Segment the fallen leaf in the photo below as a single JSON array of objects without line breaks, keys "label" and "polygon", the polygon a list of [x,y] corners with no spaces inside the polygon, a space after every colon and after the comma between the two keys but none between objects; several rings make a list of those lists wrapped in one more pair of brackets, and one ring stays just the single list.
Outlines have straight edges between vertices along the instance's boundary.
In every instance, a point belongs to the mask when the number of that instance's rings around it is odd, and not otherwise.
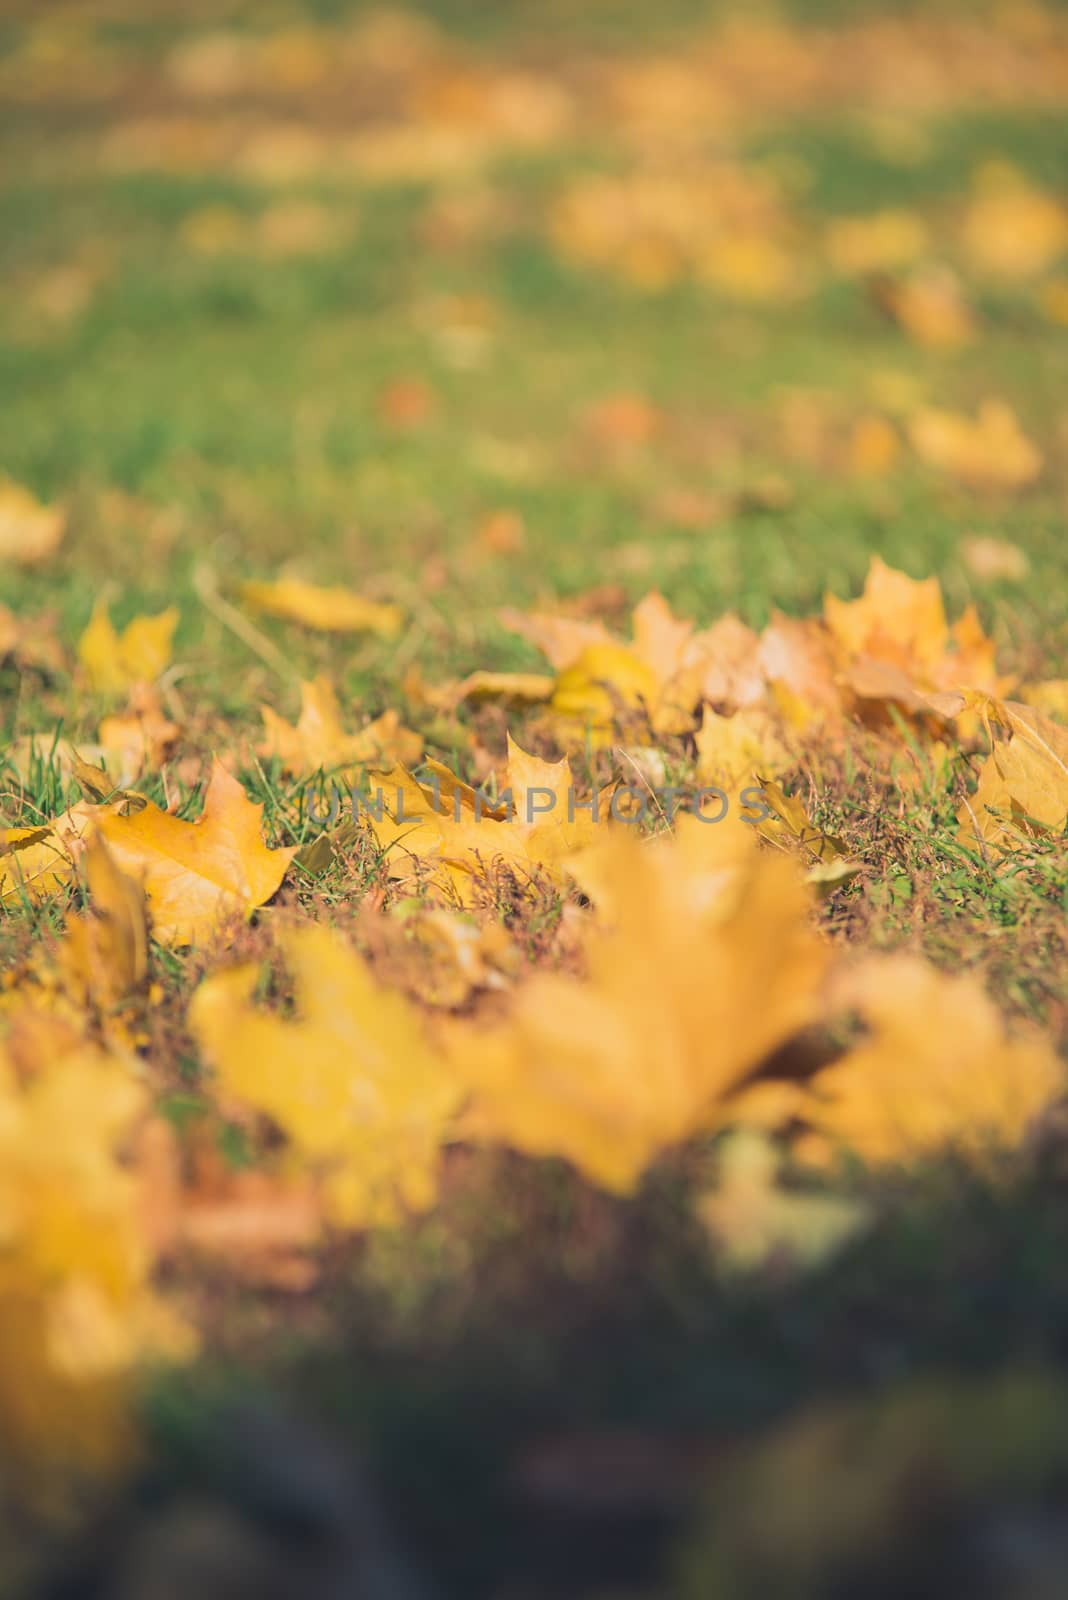
[{"label": "fallen leaf", "polygon": [[94,692],[105,695],[123,695],[136,684],[150,683],[159,678],[171,660],[173,637],[179,618],[178,609],[172,606],[155,616],[140,616],[133,619],[120,634],[116,633],[105,602],[101,599],[96,605],[91,619],[78,644],[78,656],[90,687]]},{"label": "fallen leaf", "polygon": [[869,281],[870,292],[877,305],[916,343],[934,349],[954,349],[971,342],[976,334],[975,320],[956,276],[948,267],[925,266],[915,269],[908,277],[896,279],[888,275],[876,274]]},{"label": "fallen leaf", "polygon": [[342,587],[318,587],[294,578],[282,578],[273,582],[246,582],[241,587],[242,599],[253,609],[275,617],[298,622],[317,631],[356,632],[367,631],[385,639],[395,638],[403,626],[403,614],[399,607],[372,601]]},{"label": "fallen leaf", "polygon": [[64,983],[82,1004],[106,1014],[128,999],[146,980],[148,968],[148,940],[145,896],[139,884],[118,868],[103,838],[98,832],[88,839],[81,862],[89,894],[89,912],[68,917],[64,939],[58,947],[56,961]]},{"label": "fallen leaf", "polygon": [[268,849],[260,836],[262,807],[249,801],[242,786],[215,758],[200,820],[185,823],[149,802],[133,815],[108,814],[98,825],[119,869],[144,886],[154,938],[167,945],[191,945],[208,938],[225,918],[236,913],[246,917],[272,897],[280,885],[295,848]]},{"label": "fallen leaf", "polygon": [[976,486],[1016,489],[1027,486],[1040,476],[1043,465],[1042,453],[1024,434],[1012,409],[1003,402],[990,400],[982,404],[974,420],[961,414],[924,407],[910,419],[908,426],[910,440],[918,456],[928,465]]},{"label": "fallen leaf", "polygon": [[456,685],[451,698],[451,704],[458,704],[465,700],[477,703],[484,700],[492,700],[507,705],[520,706],[544,703],[551,698],[555,683],[555,678],[542,674],[475,671]]},{"label": "fallen leaf", "polygon": [[565,615],[528,614],[509,607],[498,613],[502,626],[526,639],[544,654],[557,672],[573,663],[588,646],[611,643],[613,638],[601,622],[569,617]]},{"label": "fallen leaf", "polygon": [[876,415],[867,415],[858,419],[853,428],[848,448],[849,468],[862,476],[883,476],[896,465],[901,455],[901,440],[895,428],[886,418]]},{"label": "fallen leaf", "polygon": [[24,899],[36,902],[65,886],[72,880],[81,849],[96,824],[99,809],[88,801],[81,801],[57,818],[36,826],[0,829],[0,904],[18,903]]},{"label": "fallen leaf", "polygon": [[862,275],[911,266],[924,252],[927,245],[927,229],[923,219],[913,211],[887,209],[870,215],[839,217],[828,223],[824,245],[830,262],[836,273]]},{"label": "fallen leaf", "polygon": [[251,1001],[256,969],[238,968],[205,979],[192,1001],[189,1021],[205,1056],[226,1092],[269,1116],[284,1132],[309,1173],[322,1180],[326,1217],[349,1229],[394,1220],[406,1209],[423,1210],[435,1199],[439,1154],[460,1099],[460,1084],[424,1035],[417,1013],[402,996],[381,990],[360,958],[334,932],[311,926],[286,934],[281,942],[295,985],[298,1016],[293,1021],[259,1010]]},{"label": "fallen leaf", "polygon": [[471,905],[493,871],[505,870],[523,882],[540,869],[557,878],[569,856],[590,844],[597,823],[589,809],[580,810],[567,757],[553,764],[527,754],[509,737],[502,787],[496,801],[463,783],[438,762],[425,762],[430,781],[421,783],[400,766],[384,775],[366,819],[386,858],[387,868],[394,879],[421,878],[461,905]]},{"label": "fallen leaf", "polygon": [[1024,686],[1020,692],[1022,700],[1033,709],[1059,722],[1068,722],[1068,679],[1055,679]]},{"label": "fallen leaf", "polygon": [[773,1141],[751,1128],[729,1133],[720,1152],[718,1187],[697,1199],[697,1213],[716,1243],[718,1256],[735,1270],[749,1271],[782,1261],[787,1266],[813,1268],[834,1255],[862,1230],[870,1218],[869,1208],[859,1201],[801,1189],[787,1189],[777,1182],[780,1158]]},{"label": "fallen leaf", "polygon": [[[495,1031],[464,1028],[455,1035],[452,1053],[474,1096],[462,1127],[467,1137],[507,1143],[531,1154],[565,1156],[593,1181],[614,1192],[631,1192],[649,1163],[671,1146],[717,1124],[727,1099],[774,1049],[815,1018],[828,953],[807,922],[805,893],[791,863],[752,849],[695,903],[689,851],[669,845],[653,852],[622,828],[600,870],[612,882],[613,918],[606,928],[593,928],[585,945],[586,979],[541,973],[517,991],[511,1021]],[[705,826],[693,817],[691,832]]]},{"label": "fallen leaf", "polygon": [[408,986],[425,1005],[454,1009],[463,1005],[480,990],[506,990],[518,971],[519,953],[505,927],[494,920],[480,926],[464,914],[447,908],[423,907],[403,920],[408,954],[414,945],[421,958],[418,975],[412,974]]},{"label": "fallen leaf", "polygon": [[6,1450],[32,1462],[72,1460],[91,1470],[110,1472],[130,1458],[133,1444],[123,1387],[139,1358],[189,1354],[189,1331],[155,1299],[148,1280],[152,1262],[139,1226],[136,1183],[119,1156],[143,1112],[146,1097],[130,1058],[71,1041],[56,1029],[50,1047],[27,1077],[19,1078],[7,1053],[0,1049],[0,1228],[3,1234],[3,1267],[0,1278],[0,1425]]},{"label": "fallen leaf", "polygon": [[336,693],[329,679],[323,675],[301,684],[301,712],[296,726],[291,726],[268,706],[260,706],[266,735],[257,750],[265,758],[279,758],[284,772],[304,777],[319,770],[356,769],[366,766],[387,769],[396,764],[411,765],[422,755],[422,737],[401,725],[397,712],[389,710],[351,735],[344,732]]},{"label": "fallen leaf", "polygon": [[758,835],[781,850],[797,850],[816,863],[828,864],[847,858],[848,853],[842,841],[824,831],[811,822],[801,800],[795,795],[787,795],[780,785],[768,779],[761,778],[757,781],[771,815],[757,825]]},{"label": "fallen leaf", "polygon": [[695,736],[698,760],[697,775],[701,783],[714,784],[730,792],[756,782],[757,772],[779,777],[793,762],[774,719],[766,710],[755,708],[738,710],[726,718],[705,706],[702,723]]},{"label": "fallen leaf", "polygon": [[900,956],[864,962],[843,986],[838,1000],[861,1013],[869,1035],[839,1061],[817,1073],[811,1083],[805,1116],[820,1135],[873,1163],[906,1161],[951,1147],[973,1157],[1019,1145],[1035,1121],[1065,1090],[1065,1073],[1051,1045],[1038,1036],[1010,1037],[998,1012],[974,976],[947,976],[914,957]]},{"label": "fallen leaf", "polygon": [[760,637],[755,653],[758,682],[767,684],[778,708],[793,727],[803,728],[810,724],[841,718],[843,697],[838,683],[833,634],[820,619],[794,619],[775,612]]},{"label": "fallen leaf", "polygon": [[0,473],[0,561],[28,567],[44,563],[56,552],[66,530],[67,512],[64,506],[42,504],[29,490]]},{"label": "fallen leaf", "polygon": [[131,690],[129,703],[125,709],[101,720],[98,732],[99,744],[108,762],[118,773],[117,785],[123,787],[133,783],[144,771],[157,770],[175,749],[181,730],[163,711],[158,689],[149,684],[135,684]]},{"label": "fallen leaf", "polygon": [[1004,581],[1023,582],[1030,574],[1030,562],[1026,554],[1020,547],[1005,540],[984,536],[968,538],[962,541],[960,548],[963,560],[973,575],[985,581]]},{"label": "fallen leaf", "polygon": [[1000,693],[1008,682],[997,676],[993,642],[985,635],[974,607],[968,607],[952,628],[948,625],[940,587],[935,577],[919,581],[888,566],[877,556],[872,557],[862,597],[846,602],[826,594],[823,615],[840,652],[840,676],[860,701],[896,700],[909,712],[922,713],[929,693],[965,685]]},{"label": "fallen leaf", "polygon": [[67,667],[65,652],[55,634],[56,616],[50,615],[16,617],[9,608],[0,604],[0,660],[10,660],[19,668],[37,671],[50,678],[57,678],[65,674]]},{"label": "fallen leaf", "polygon": [[565,617],[527,616],[511,610],[500,613],[503,624],[527,638],[547,655],[558,673],[550,703],[554,726],[563,742],[611,742],[619,719],[644,718],[659,735],[690,731],[701,699],[733,706],[762,698],[767,686],[756,664],[757,636],[730,613],[703,632],[695,632],[692,623],[675,617],[661,595],[653,591],[645,596],[633,612],[633,642],[615,639],[602,625]]},{"label": "fallen leaf", "polygon": [[611,742],[616,726],[629,713],[646,717],[657,703],[659,686],[655,672],[636,652],[620,643],[589,644],[576,659],[558,673],[553,689],[550,705],[564,740],[583,742],[589,739],[602,744]]},{"label": "fallen leaf", "polygon": [[975,173],[975,194],[963,222],[963,243],[971,261],[979,270],[1004,279],[1016,280],[1037,277],[1068,251],[1068,213],[1062,203],[1032,185],[1023,173],[1004,162],[989,162]]},{"label": "fallen leaf", "polygon": [[[987,845],[1010,852],[1036,837],[1061,835],[1068,823],[1068,730],[1032,707],[975,693],[960,697],[960,710],[979,712],[991,734],[991,749],[981,769],[976,794],[962,805],[957,817],[960,829],[982,849]],[[1004,737],[994,738],[991,726],[997,727]]]}]

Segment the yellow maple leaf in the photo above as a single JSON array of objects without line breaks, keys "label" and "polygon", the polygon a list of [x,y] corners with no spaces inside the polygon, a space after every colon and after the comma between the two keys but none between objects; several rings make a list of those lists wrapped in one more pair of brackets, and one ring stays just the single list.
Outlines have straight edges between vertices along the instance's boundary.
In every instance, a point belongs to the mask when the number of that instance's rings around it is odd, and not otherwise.
[{"label": "yellow maple leaf", "polygon": [[344,587],[319,587],[292,577],[284,577],[272,582],[250,581],[241,585],[241,595],[246,604],[259,612],[300,623],[317,631],[352,632],[371,632],[385,639],[395,638],[403,626],[403,613],[398,606],[374,602]]},{"label": "yellow maple leaf", "polygon": [[989,400],[981,405],[975,419],[954,412],[927,407],[921,409],[909,420],[908,429],[912,446],[921,460],[939,470],[973,485],[1014,489],[1029,485],[1040,475],[1043,465],[1041,452],[1023,432],[1015,414],[1005,402]]},{"label": "yellow maple leaf", "polygon": [[1004,279],[1028,279],[1043,272],[1068,250],[1068,215],[1062,203],[1032,185],[1023,173],[1003,162],[988,162],[975,174],[975,194],[963,223],[964,246],[979,269]]},{"label": "yellow maple leaf", "polygon": [[78,645],[78,656],[91,689],[100,694],[121,695],[137,684],[154,682],[170,663],[174,634],[179,618],[178,610],[173,606],[154,616],[136,616],[119,635],[111,622],[106,601],[99,600]]},{"label": "yellow maple leaf", "polygon": [[981,580],[1023,582],[1030,574],[1030,561],[1025,551],[1017,545],[1008,541],[988,536],[972,536],[962,540],[959,547],[961,556],[972,574]]},{"label": "yellow maple leaf", "polygon": [[519,970],[520,953],[503,923],[489,919],[480,927],[470,916],[450,908],[421,906],[403,919],[407,955],[413,945],[420,955],[420,967],[408,976],[409,987],[425,1005],[455,1009],[465,1003],[477,990],[505,990]]},{"label": "yellow maple leaf", "polygon": [[895,661],[904,666],[918,664],[929,668],[946,649],[947,622],[938,578],[917,581],[872,556],[862,597],[847,603],[828,593],[824,601],[824,617],[833,634],[849,655],[867,654]]},{"label": "yellow maple leaf", "polygon": [[860,870],[858,863],[849,861],[845,845],[839,838],[824,831],[811,821],[803,803],[797,795],[787,795],[780,785],[768,778],[759,778],[758,785],[765,803],[766,815],[756,826],[756,833],[773,847],[790,852],[795,851],[814,865],[809,878],[810,883],[834,888]]},{"label": "yellow maple leaf", "polygon": [[465,700],[477,703],[484,700],[498,701],[506,705],[522,706],[541,703],[551,698],[556,680],[547,674],[477,671],[470,674],[454,686],[447,698],[448,705],[452,707]]},{"label": "yellow maple leaf", "polygon": [[301,711],[297,724],[292,726],[266,705],[261,706],[265,735],[259,747],[260,756],[279,758],[285,771],[302,777],[321,769],[323,771],[370,766],[388,768],[397,763],[407,766],[418,760],[422,752],[422,737],[401,725],[398,714],[390,709],[352,735],[344,732],[336,693],[329,679],[323,675],[301,684]]},{"label": "yellow maple leaf", "polygon": [[144,891],[142,886],[119,869],[99,832],[88,839],[82,861],[90,899],[89,913],[67,917],[66,936],[57,951],[57,964],[66,988],[81,1004],[96,1007],[105,1018],[145,982],[148,969],[148,934]]},{"label": "yellow maple leaf", "polygon": [[[751,869],[755,844],[755,812],[748,822],[741,807],[726,810],[717,822],[708,818],[723,811],[713,802],[707,813],[680,812],[674,819],[674,830],[642,839],[642,859],[652,871],[671,876],[678,899],[678,916],[700,922],[732,905],[737,886]],[[606,929],[619,923],[627,887],[620,876],[618,841],[612,830],[603,830],[595,842],[568,860],[568,873],[596,908],[598,923]]]},{"label": "yellow maple leaf", "polygon": [[579,809],[568,758],[553,763],[528,755],[509,737],[503,791],[496,803],[456,778],[447,768],[433,761],[424,764],[431,781],[422,784],[400,766],[384,775],[367,818],[378,843],[386,853],[390,875],[397,878],[419,877],[420,866],[429,882],[461,905],[470,905],[487,874],[502,867],[523,879],[539,868],[557,875],[568,857],[590,844],[602,815]]},{"label": "yellow maple leaf", "polygon": [[923,254],[927,243],[927,229],[922,219],[912,211],[888,209],[868,215],[839,217],[828,224],[825,239],[827,256],[834,270],[843,274],[865,274],[909,266]]},{"label": "yellow maple leaf", "polygon": [[120,787],[132,783],[146,770],[157,768],[173,749],[180,732],[179,727],[163,713],[158,690],[153,685],[143,683],[132,685],[129,703],[125,709],[101,720],[98,732],[99,745],[109,768],[117,772]]},{"label": "yellow maple leaf", "polygon": [[815,723],[834,723],[842,717],[843,695],[839,680],[834,638],[827,626],[818,618],[795,619],[774,611],[760,638],[756,653],[758,669],[778,710],[791,727],[803,728]]},{"label": "yellow maple leaf", "polygon": [[557,674],[550,702],[561,735],[580,741],[590,738],[594,744],[610,744],[616,724],[629,712],[649,712],[656,702],[658,691],[657,679],[651,667],[632,650],[620,643],[608,642],[588,645],[573,662]]},{"label": "yellow maple leaf", "polygon": [[226,917],[239,913],[247,917],[277,892],[295,848],[268,849],[261,836],[262,805],[249,802],[242,785],[215,759],[200,819],[191,823],[181,821],[149,802],[130,816],[111,812],[98,825],[120,870],[142,884],[147,895],[153,934],[162,944],[191,945],[210,935]]},{"label": "yellow maple leaf", "polygon": [[589,740],[602,745],[611,742],[618,723],[640,714],[658,734],[667,735],[690,731],[702,697],[714,703],[748,704],[762,696],[766,686],[756,664],[758,637],[731,613],[706,630],[696,633],[692,622],[675,617],[661,595],[654,591],[645,596],[633,611],[633,637],[630,643],[612,637],[601,624],[543,615],[528,616],[513,610],[501,612],[501,622],[542,649],[557,671],[550,702],[553,730],[566,742]]},{"label": "yellow maple leaf", "polygon": [[728,1134],[720,1154],[717,1188],[697,1198],[697,1213],[718,1246],[718,1252],[728,1265],[739,1270],[751,1270],[781,1259],[791,1266],[814,1267],[834,1254],[863,1228],[870,1214],[862,1202],[832,1195],[782,1187],[777,1181],[780,1158],[772,1141],[749,1127]]},{"label": "yellow maple leaf", "polygon": [[460,1098],[460,1085],[425,1037],[417,1012],[404,997],[378,987],[364,962],[334,932],[310,926],[287,934],[281,942],[294,979],[298,1017],[290,1021],[257,1009],[250,1000],[256,969],[238,968],[205,979],[192,1001],[189,1023],[225,1091],[271,1117],[286,1134],[297,1154],[323,1180],[327,1214],[341,1226],[354,1227],[394,1220],[403,1208],[422,1209],[433,1203],[440,1149]]},{"label": "yellow maple leaf", "polygon": [[[1068,821],[1068,731],[1033,707],[976,693],[958,696],[961,710],[980,713],[991,739],[991,749],[981,769],[976,794],[962,805],[957,818],[962,831],[983,848],[984,844],[1009,851],[1037,836],[1063,834]],[[992,728],[997,727],[1006,737],[994,738]]]},{"label": "yellow maple leaf", "polygon": [[0,473],[0,562],[11,562],[19,566],[35,566],[48,560],[56,551],[66,530],[67,514],[64,506],[43,504],[27,489]]},{"label": "yellow maple leaf", "polygon": [[887,473],[896,465],[902,449],[899,434],[891,422],[879,414],[866,414],[858,418],[853,426],[848,447],[848,462],[851,470],[862,476],[880,476]]},{"label": "yellow maple leaf", "polygon": [[999,692],[1008,681],[997,676],[993,641],[985,634],[973,605],[950,628],[937,578],[915,580],[873,556],[861,598],[845,602],[828,593],[824,599],[824,617],[840,654],[840,678],[860,701],[895,700],[913,714],[926,711],[925,695],[963,685]]},{"label": "yellow maple leaf", "polygon": [[742,301],[760,304],[772,304],[791,300],[805,292],[808,286],[795,240],[765,231],[751,230],[747,232],[729,232],[716,239],[703,251],[697,264],[699,278],[720,292]]},{"label": "yellow maple leaf", "polygon": [[99,814],[99,808],[84,799],[59,817],[37,826],[0,829],[0,904],[15,903],[23,900],[38,901],[71,882],[82,846],[94,827]]},{"label": "yellow maple leaf", "polygon": [[947,977],[917,958],[903,956],[867,961],[843,985],[838,999],[859,1011],[869,1030],[867,1038],[812,1079],[805,1117],[822,1136],[874,1163],[904,1161],[952,1146],[968,1155],[1019,1144],[1034,1121],[1065,1089],[1064,1071],[1050,1043],[1039,1036],[1010,1037],[998,1012],[974,976]]},{"label": "yellow maple leaf", "polygon": [[63,938],[53,945],[33,946],[25,964],[8,972],[9,989],[0,994],[0,1011],[17,1021],[17,1034],[9,1036],[9,1045],[29,1054],[55,1048],[48,1035],[53,1023],[69,1030],[70,1041],[97,1035],[119,1046],[131,1046],[138,1040],[139,1010],[144,1001],[148,966],[148,945],[145,897],[139,885],[119,871],[100,835],[90,829],[80,853],[79,867],[89,889],[89,911],[67,913]]},{"label": "yellow maple leaf", "polygon": [[793,763],[774,717],[762,708],[737,709],[730,717],[722,716],[705,706],[702,723],[695,736],[698,760],[697,775],[702,783],[720,786],[730,793],[757,781],[756,774],[779,776]]},{"label": "yellow maple leaf", "polygon": [[[534,1155],[564,1155],[592,1180],[617,1193],[632,1190],[647,1165],[666,1148],[718,1123],[729,1097],[773,1050],[818,1016],[827,951],[808,923],[806,893],[790,862],[749,848],[740,861],[694,879],[692,847],[647,847],[622,829],[618,838],[601,848],[615,858],[600,864],[600,876],[611,884],[611,923],[592,930],[586,945],[587,979],[541,973],[517,993],[512,1020],[497,1031],[459,1030],[453,1042],[457,1061],[473,1092],[464,1130],[473,1138],[505,1142]],[[691,818],[693,838],[703,824]]]},{"label": "yellow maple leaf", "polygon": [[1028,706],[1046,716],[1063,723],[1068,723],[1068,678],[1041,681],[1037,683],[1023,686],[1020,691],[1021,698]]},{"label": "yellow maple leaf", "polygon": [[870,281],[871,293],[877,304],[915,343],[934,349],[953,349],[970,342],[976,336],[975,320],[956,276],[950,269],[937,265],[925,265],[914,270],[908,277],[897,278],[877,273]]},{"label": "yellow maple leaf", "polygon": [[114,1465],[126,1453],[130,1436],[119,1382],[142,1355],[184,1355],[190,1351],[190,1335],[155,1299],[148,1281],[152,1260],[139,1224],[137,1183],[118,1156],[144,1110],[145,1096],[131,1059],[95,1049],[54,1024],[47,1040],[39,1018],[33,1029],[40,1051],[30,1070],[18,1073],[9,1054],[0,1048],[0,1429],[6,1445],[32,1458],[73,1457],[94,1466]]},{"label": "yellow maple leaf", "polygon": [[513,608],[503,608],[498,615],[502,626],[526,639],[544,654],[556,671],[568,666],[589,646],[612,642],[612,636],[602,623],[572,617],[538,613],[526,613]]}]

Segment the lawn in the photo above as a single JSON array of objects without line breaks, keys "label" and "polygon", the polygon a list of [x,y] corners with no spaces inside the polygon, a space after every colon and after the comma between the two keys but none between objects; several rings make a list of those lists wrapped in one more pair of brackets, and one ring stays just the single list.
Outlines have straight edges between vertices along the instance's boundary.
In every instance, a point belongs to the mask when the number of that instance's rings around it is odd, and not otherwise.
[{"label": "lawn", "polygon": [[[1063,1072],[1068,1031],[1068,647],[1064,547],[1068,484],[1068,10],[1053,4],[743,4],[437,0],[388,10],[342,0],[9,2],[0,6],[0,961],[0,1584],[13,1594],[442,1597],[495,1600],[1060,1593],[1068,1580],[1068,1270]],[[546,815],[478,817],[470,787],[550,796]],[[380,784],[416,808],[392,818],[347,800]],[[412,772],[446,783],[447,818],[431,817]],[[670,812],[700,812],[714,786],[729,816],[721,829]]]}]

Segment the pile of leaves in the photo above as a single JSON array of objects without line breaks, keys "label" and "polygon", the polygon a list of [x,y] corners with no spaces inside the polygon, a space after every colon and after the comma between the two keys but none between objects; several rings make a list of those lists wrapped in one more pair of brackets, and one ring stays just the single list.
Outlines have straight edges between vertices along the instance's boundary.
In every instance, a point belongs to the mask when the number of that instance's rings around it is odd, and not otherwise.
[{"label": "pile of leaves", "polygon": [[[254,1286],[307,1291],[330,1238],[398,1224],[437,1205],[453,1159],[485,1145],[564,1160],[609,1195],[633,1195],[652,1166],[688,1148],[712,1154],[692,1201],[714,1251],[733,1269],[800,1270],[858,1234],[875,1216],[862,1174],[949,1153],[989,1170],[1021,1159],[1064,1095],[1056,1038],[999,1011],[975,973],[945,974],[915,951],[873,952],[847,911],[880,864],[809,818],[805,797],[819,763],[863,760],[887,803],[957,809],[957,855],[977,875],[1027,872],[1037,860],[1063,862],[1068,794],[1064,683],[1007,680],[973,609],[950,625],[936,580],[916,581],[874,559],[863,595],[803,620],[776,615],[759,635],[729,614],[700,629],[652,592],[635,610],[630,638],[568,615],[506,613],[501,621],[543,651],[549,670],[410,685],[409,704],[355,728],[327,677],[303,684],[297,723],[265,704],[262,741],[217,749],[205,774],[202,731],[167,688],[176,613],[137,618],[119,634],[98,607],[69,669],[108,710],[91,745],[68,746],[59,728],[8,749],[9,779],[28,811],[45,769],[68,804],[3,829],[0,890],[6,912],[43,932],[9,968],[3,989],[0,1424],[10,1445],[35,1466],[122,1460],[131,1426],[126,1387],[143,1364],[189,1358],[205,1311],[176,1263],[213,1256]],[[311,628],[396,630],[402,619],[351,594],[282,582],[246,589],[243,604]],[[269,770],[290,782],[267,842],[262,805],[248,796]],[[457,770],[426,752],[445,720],[464,740]],[[241,1138],[238,1168],[219,1158],[218,1134]],[[192,1084],[196,1116],[174,1115]]]}]

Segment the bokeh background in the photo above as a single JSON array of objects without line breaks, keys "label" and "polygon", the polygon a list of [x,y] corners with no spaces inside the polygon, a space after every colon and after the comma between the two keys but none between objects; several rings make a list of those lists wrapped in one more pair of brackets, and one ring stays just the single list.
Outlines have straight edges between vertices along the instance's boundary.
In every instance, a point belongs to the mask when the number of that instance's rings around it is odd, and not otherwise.
[{"label": "bokeh background", "polygon": [[[806,608],[860,580],[872,549],[917,573],[938,571],[956,605],[977,579],[959,551],[962,529],[1019,543],[1034,564],[1034,582],[1003,592],[1027,624],[1052,622],[1049,575],[1059,564],[1068,275],[1062,187],[1068,159],[1066,12],[1027,0],[980,6],[811,3],[785,6],[444,1],[402,9],[340,4],[8,3],[0,20],[0,93],[4,107],[0,212],[0,432],[4,470],[42,495],[75,497],[78,512],[63,564],[10,598],[61,600],[71,629],[85,622],[93,586],[106,570],[129,613],[181,595],[200,553],[225,574],[263,576],[288,561],[393,598],[418,587],[462,631],[505,665],[510,647],[488,619],[493,605],[614,583],[632,595],[657,583],[692,614],[733,605],[758,622],[772,604]],[[946,411],[979,426],[955,432]]]}]

